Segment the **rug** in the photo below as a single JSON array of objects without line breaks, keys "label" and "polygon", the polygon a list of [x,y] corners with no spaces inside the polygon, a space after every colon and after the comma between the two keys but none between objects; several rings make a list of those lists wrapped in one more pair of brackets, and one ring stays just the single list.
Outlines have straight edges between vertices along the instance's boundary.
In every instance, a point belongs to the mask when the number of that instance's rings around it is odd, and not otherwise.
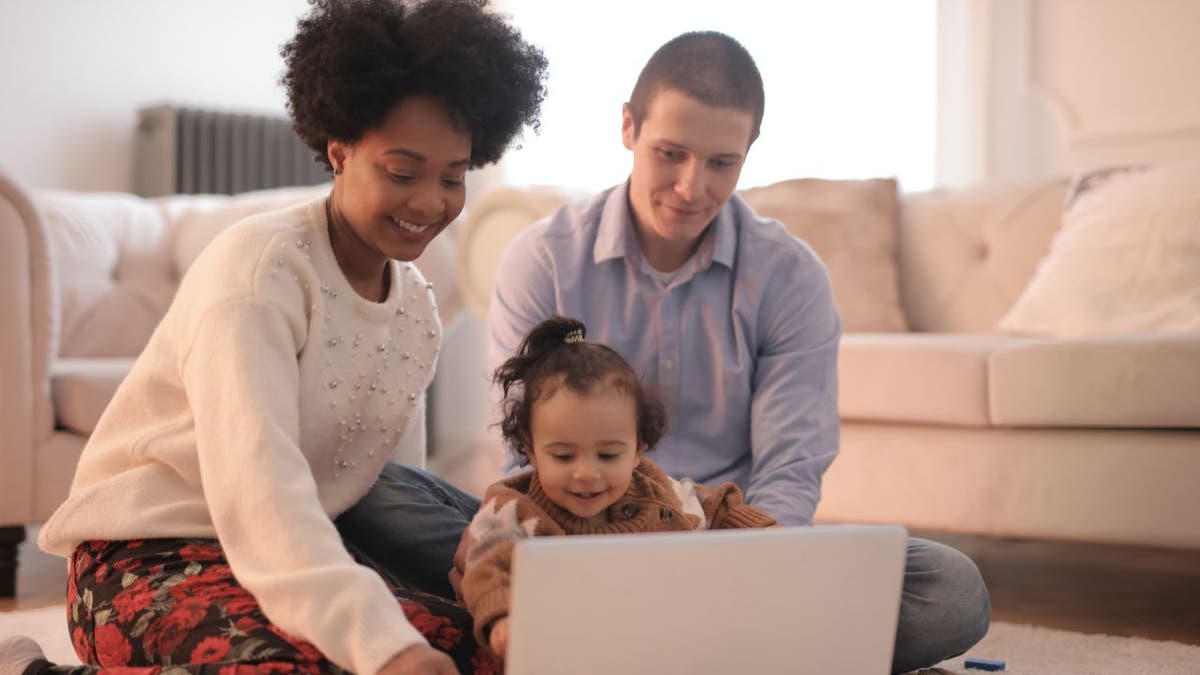
[{"label": "rug", "polygon": [[1181,643],[1066,631],[1034,626],[994,622],[985,638],[965,655],[942,663],[937,669],[920,671],[921,675],[947,674],[960,675],[986,675],[987,671],[964,668],[966,656],[1004,661],[1007,667],[1002,673],[1018,675],[1195,675],[1200,672],[1200,647]]},{"label": "rug", "polygon": [[[965,655],[1005,661],[1007,675],[1194,675],[1200,671],[1200,647],[1178,643],[1102,635],[1092,635],[1032,626],[995,622],[982,642]],[[0,613],[0,638],[16,634],[25,634],[37,639],[51,660],[65,664],[78,664],[66,630],[65,609],[59,606],[40,609]],[[965,669],[963,656],[944,662],[935,669],[920,671],[921,675],[982,675],[985,671]]]}]

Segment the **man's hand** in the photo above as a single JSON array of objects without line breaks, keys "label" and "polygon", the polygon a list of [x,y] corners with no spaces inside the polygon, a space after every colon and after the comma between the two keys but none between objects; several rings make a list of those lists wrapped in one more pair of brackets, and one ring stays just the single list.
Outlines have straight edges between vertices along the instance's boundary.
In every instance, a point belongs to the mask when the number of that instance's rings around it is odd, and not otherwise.
[{"label": "man's hand", "polygon": [[509,621],[508,617],[504,617],[493,622],[489,637],[490,646],[493,652],[503,659],[506,655],[509,629]]},{"label": "man's hand", "polygon": [[404,649],[389,661],[378,671],[377,675],[461,675],[451,659],[447,654],[433,648],[426,644],[417,644]]}]

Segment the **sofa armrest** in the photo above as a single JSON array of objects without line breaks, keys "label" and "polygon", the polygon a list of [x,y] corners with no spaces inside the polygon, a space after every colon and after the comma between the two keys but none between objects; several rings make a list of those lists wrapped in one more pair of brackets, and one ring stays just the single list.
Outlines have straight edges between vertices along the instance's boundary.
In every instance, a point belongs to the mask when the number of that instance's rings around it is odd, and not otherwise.
[{"label": "sofa armrest", "polygon": [[55,353],[58,334],[55,281],[51,271],[51,256],[43,217],[24,187],[0,170],[0,290],[0,383],[0,445],[4,470],[0,472],[0,526],[28,522],[33,516],[33,487],[36,483],[34,447],[53,433],[54,420],[50,394],[50,365]]},{"label": "sofa armrest", "polygon": [[458,287],[465,303],[480,321],[485,321],[500,258],[511,239],[523,229],[552,214],[563,204],[587,194],[569,188],[553,186],[504,187],[491,190],[471,205],[456,234]]}]

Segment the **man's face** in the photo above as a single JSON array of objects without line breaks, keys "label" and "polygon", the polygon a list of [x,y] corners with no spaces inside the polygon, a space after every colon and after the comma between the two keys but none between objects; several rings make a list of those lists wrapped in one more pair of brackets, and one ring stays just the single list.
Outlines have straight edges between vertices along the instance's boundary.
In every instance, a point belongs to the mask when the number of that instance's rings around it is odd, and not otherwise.
[{"label": "man's face", "polygon": [[748,150],[753,126],[753,116],[749,111],[709,106],[673,89],[664,89],[652,97],[638,133],[628,104],[623,111],[622,135],[624,144],[634,155],[630,184],[630,199],[636,229],[644,251],[651,264],[663,271],[672,271],[682,265],[695,250],[704,231],[734,191]]}]

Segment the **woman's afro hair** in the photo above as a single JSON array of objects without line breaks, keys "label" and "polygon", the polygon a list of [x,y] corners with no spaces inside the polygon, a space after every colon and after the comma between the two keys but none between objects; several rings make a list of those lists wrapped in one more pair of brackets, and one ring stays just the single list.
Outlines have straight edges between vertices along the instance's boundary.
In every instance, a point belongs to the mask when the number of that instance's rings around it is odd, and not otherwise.
[{"label": "woman's afro hair", "polygon": [[489,9],[485,0],[311,0],[312,11],[299,21],[295,36],[280,49],[287,68],[281,80],[288,93],[288,109],[299,137],[317,154],[317,160],[332,170],[326,153],[329,139],[354,144],[369,130],[382,124],[392,108],[408,95],[430,95],[446,103],[460,128],[470,133],[472,144],[471,165],[472,169],[498,161],[525,125],[537,130],[541,105],[545,96],[546,58],[499,15]]}]

